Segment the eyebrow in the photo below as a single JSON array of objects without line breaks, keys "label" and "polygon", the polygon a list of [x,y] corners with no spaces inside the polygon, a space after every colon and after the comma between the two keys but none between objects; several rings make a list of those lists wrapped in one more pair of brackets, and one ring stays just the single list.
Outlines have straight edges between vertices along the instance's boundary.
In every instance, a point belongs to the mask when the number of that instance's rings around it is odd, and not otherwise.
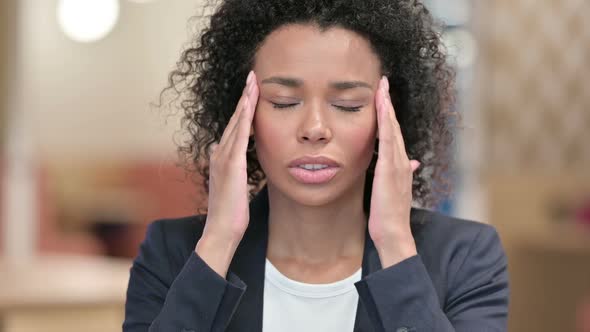
[{"label": "eyebrow", "polygon": [[[297,88],[303,86],[303,81],[299,79],[287,77],[278,77],[274,76],[274,77],[267,78],[261,81],[261,84],[277,84],[282,85],[293,88]],[[359,87],[371,89],[372,91],[372,86],[366,82],[360,81],[339,81],[337,82],[330,82],[330,87],[337,90],[345,90]]]}]

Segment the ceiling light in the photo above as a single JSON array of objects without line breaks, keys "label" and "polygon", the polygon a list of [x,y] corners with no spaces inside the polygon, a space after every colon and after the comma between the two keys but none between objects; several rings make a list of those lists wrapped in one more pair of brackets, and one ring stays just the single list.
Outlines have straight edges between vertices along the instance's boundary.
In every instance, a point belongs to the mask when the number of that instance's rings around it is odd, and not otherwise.
[{"label": "ceiling light", "polygon": [[57,16],[58,22],[63,32],[71,39],[78,42],[93,42],[101,39],[108,35],[114,27],[119,17],[119,0],[60,0],[57,7]]}]

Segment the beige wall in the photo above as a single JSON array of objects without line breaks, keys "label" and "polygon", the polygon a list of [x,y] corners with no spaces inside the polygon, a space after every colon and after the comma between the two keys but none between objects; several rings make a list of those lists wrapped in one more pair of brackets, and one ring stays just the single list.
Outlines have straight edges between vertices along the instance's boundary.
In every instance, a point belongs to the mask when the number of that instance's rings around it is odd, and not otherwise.
[{"label": "beige wall", "polygon": [[6,162],[3,157],[4,153],[7,130],[7,124],[9,117],[9,112],[12,105],[12,98],[13,86],[11,78],[15,77],[16,45],[16,37],[15,33],[16,23],[16,14],[17,4],[15,0],[8,0],[4,1],[0,1],[0,255],[4,252],[4,236],[5,232],[3,220],[6,212],[5,199],[6,194],[3,189],[5,181],[3,174],[6,167]]},{"label": "beige wall", "polygon": [[178,127],[177,118],[169,118],[150,107],[149,102],[156,101],[161,88],[165,85],[168,73],[178,58],[182,45],[187,39],[187,19],[196,12],[199,1],[191,0],[150,1],[143,4],[127,1],[121,1],[120,19],[111,34],[104,39],[92,44],[77,43],[67,39],[59,29],[55,15],[56,0],[41,1],[33,0],[21,0],[20,4],[22,11],[19,74],[21,78],[19,99],[21,111],[26,113],[28,133],[33,136],[36,150],[43,159],[92,160],[161,158],[166,154],[174,152],[173,133]]},{"label": "beige wall", "polygon": [[16,47],[15,42],[16,10],[16,2],[11,0],[7,0],[0,3],[0,152],[2,149],[6,127],[8,108],[8,100],[11,83],[10,77],[14,76],[15,49]]}]

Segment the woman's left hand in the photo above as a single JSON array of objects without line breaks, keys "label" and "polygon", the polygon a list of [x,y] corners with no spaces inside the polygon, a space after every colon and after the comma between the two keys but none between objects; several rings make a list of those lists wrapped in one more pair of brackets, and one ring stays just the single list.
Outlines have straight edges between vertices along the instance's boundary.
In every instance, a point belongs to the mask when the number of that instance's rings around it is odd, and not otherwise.
[{"label": "woman's left hand", "polygon": [[415,243],[410,228],[410,214],[412,198],[412,188],[413,172],[420,166],[419,162],[408,158],[399,124],[396,118],[389,93],[389,84],[385,76],[380,80],[375,99],[378,126],[379,152],[373,182],[370,213],[368,224],[368,230],[378,252],[383,269],[389,267],[417,254]]}]

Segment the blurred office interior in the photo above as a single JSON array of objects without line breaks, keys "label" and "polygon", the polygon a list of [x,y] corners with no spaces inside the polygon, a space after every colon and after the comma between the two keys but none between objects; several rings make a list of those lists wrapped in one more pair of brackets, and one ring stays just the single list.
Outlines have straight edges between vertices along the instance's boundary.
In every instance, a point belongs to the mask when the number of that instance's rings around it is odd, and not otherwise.
[{"label": "blurred office interior", "polygon": [[[148,224],[155,219],[191,215],[207,200],[178,164],[175,145],[181,138],[178,109],[154,106],[181,51],[202,23],[190,18],[201,11],[203,0],[1,0],[0,5],[0,255],[0,332],[45,331],[120,331],[129,269]],[[561,331],[590,332],[590,124],[590,90],[587,80],[590,69],[590,2],[586,0],[539,1],[519,0],[471,1],[463,0],[431,0],[424,2],[446,27],[441,31],[458,74],[458,98],[455,106],[463,118],[463,127],[458,129],[454,171],[448,175],[455,185],[455,193],[434,209],[451,215],[492,224],[498,229],[509,259],[511,289],[509,331]]]}]

